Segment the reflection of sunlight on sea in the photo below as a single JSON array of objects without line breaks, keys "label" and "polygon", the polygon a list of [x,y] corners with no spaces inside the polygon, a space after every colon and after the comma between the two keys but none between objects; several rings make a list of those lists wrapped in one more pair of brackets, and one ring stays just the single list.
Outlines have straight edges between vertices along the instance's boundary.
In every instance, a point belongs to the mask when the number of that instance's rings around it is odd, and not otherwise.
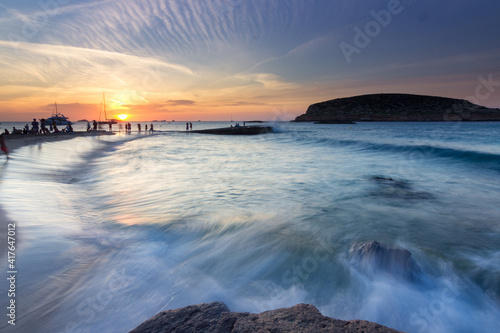
[{"label": "reflection of sunlight on sea", "polygon": [[[245,139],[226,141],[222,138],[215,141],[211,136],[202,142],[195,137],[176,134],[167,136],[156,136],[134,141],[120,147],[110,155],[99,159],[93,177],[85,180],[85,185],[100,197],[99,208],[107,212],[109,218],[130,223],[166,223],[169,221],[208,214],[216,215],[220,214],[255,213],[260,212],[259,206],[276,208],[288,204],[280,194],[281,205],[276,205],[268,202],[277,200],[278,193],[272,193],[278,177],[282,177],[280,170],[270,175],[266,171],[269,161],[265,154],[265,141],[256,137],[261,143],[260,151],[256,150]],[[136,218],[135,222],[131,220],[132,215]],[[267,209],[266,214],[273,210]]]}]

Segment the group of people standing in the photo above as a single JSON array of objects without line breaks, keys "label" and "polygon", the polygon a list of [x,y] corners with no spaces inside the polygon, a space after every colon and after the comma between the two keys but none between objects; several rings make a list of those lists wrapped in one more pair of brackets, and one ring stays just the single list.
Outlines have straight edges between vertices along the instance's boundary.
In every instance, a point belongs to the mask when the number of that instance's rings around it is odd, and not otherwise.
[{"label": "group of people standing", "polygon": [[[119,128],[119,131],[125,130],[125,132],[129,133],[132,131],[132,127],[131,123],[126,123],[124,124],[120,123],[118,124]],[[93,121],[92,127],[90,123],[91,122],[87,122],[87,131],[93,131],[91,130],[97,131],[98,127],[98,122],[94,120]],[[140,123],[138,123],[137,126],[138,132],[142,132],[142,127]],[[154,127],[152,123],[151,123],[149,127],[149,132],[153,132],[154,131]],[[108,123],[109,127],[109,131],[112,132],[112,123]],[[145,128],[145,132],[148,132],[148,126],[146,123]]]},{"label": "group of people standing", "polygon": [[192,130],[192,123],[190,122],[186,122],[186,131],[191,130]]},{"label": "group of people standing", "polygon": [[[40,119],[40,123],[34,118],[31,124],[31,129],[28,123],[21,129],[17,129],[13,126],[12,134],[43,134],[63,132],[73,132],[73,128],[70,122],[63,130],[59,130],[55,121],[53,120],[48,124],[47,124],[45,119]],[[10,134],[6,128],[3,134]]]},{"label": "group of people standing", "polygon": [[[146,123],[145,128],[145,132],[149,132],[148,131],[152,133],[154,130],[154,125],[151,123],[148,130],[148,126]],[[129,133],[132,131],[132,126],[130,123],[126,123],[125,126],[125,131]],[[137,125],[137,128],[138,132],[142,132],[142,126],[139,122]],[[122,124],[119,124],[119,129],[121,132],[122,128]]]}]

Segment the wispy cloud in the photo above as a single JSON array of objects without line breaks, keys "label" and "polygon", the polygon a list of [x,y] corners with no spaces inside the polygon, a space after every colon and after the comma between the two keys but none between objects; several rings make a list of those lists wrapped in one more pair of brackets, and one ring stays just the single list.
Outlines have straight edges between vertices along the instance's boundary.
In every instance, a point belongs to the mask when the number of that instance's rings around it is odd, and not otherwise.
[{"label": "wispy cloud", "polygon": [[168,100],[166,103],[166,105],[175,106],[191,106],[196,104],[196,102],[192,100]]},{"label": "wispy cloud", "polygon": [[[42,88],[52,87],[57,90],[104,89],[122,89],[126,87],[141,91],[149,91],[174,85],[169,80],[176,79],[176,87],[193,79],[195,75],[188,67],[163,60],[147,57],[140,57],[121,53],[68,46],[10,42],[0,41],[0,65],[3,69],[0,75],[0,86],[36,86]],[[13,52],[14,48],[18,52]]]},{"label": "wispy cloud", "polygon": [[266,103],[256,102],[241,101],[238,101],[234,102],[228,103],[225,105],[230,106],[263,106],[270,105]]}]

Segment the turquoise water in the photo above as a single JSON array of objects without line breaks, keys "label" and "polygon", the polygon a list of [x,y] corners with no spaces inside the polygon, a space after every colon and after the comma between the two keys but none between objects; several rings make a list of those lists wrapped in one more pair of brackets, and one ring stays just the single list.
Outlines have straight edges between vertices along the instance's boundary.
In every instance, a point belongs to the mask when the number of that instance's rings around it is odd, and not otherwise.
[{"label": "turquoise water", "polygon": [[[1,331],[46,332],[126,332],[161,310],[217,300],[223,301],[234,311],[259,312],[304,302],[315,305],[323,314],[342,319],[365,319],[410,332],[495,332],[500,323],[500,123],[361,123],[354,125],[321,125],[294,123],[275,123],[273,133],[249,137],[213,136],[184,132],[185,123],[163,123],[153,135],[140,133],[78,138],[22,148],[14,152],[10,161],[0,160],[2,220],[17,223],[17,324],[14,331],[5,321],[0,322]],[[383,274],[368,274],[358,267],[350,251],[355,243],[373,241],[410,250],[422,270],[419,282],[405,281]],[[7,268],[6,249],[1,248],[0,279],[4,281]],[[229,123],[195,123],[194,128],[219,127]],[[8,283],[0,284],[0,294],[7,295]],[[0,296],[2,308],[10,299]]]}]

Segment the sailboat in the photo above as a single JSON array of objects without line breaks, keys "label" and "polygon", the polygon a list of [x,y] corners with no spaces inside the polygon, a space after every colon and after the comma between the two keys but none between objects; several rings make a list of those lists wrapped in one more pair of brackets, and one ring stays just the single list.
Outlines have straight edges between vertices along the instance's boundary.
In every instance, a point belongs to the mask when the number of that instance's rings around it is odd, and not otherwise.
[{"label": "sailboat", "polygon": [[48,125],[53,125],[51,124],[60,125],[70,125],[72,124],[70,120],[66,117],[57,111],[57,102],[55,102],[55,109],[52,114],[52,116],[46,119],[45,122]]},{"label": "sailboat", "polygon": [[[105,98],[105,94],[103,91],[103,97],[102,110],[104,111],[104,115],[105,119],[104,121],[98,121],[99,124],[110,124],[108,125],[116,124],[120,121],[116,119],[109,119],[107,118],[106,109]],[[99,117],[100,119],[100,116]]]}]

